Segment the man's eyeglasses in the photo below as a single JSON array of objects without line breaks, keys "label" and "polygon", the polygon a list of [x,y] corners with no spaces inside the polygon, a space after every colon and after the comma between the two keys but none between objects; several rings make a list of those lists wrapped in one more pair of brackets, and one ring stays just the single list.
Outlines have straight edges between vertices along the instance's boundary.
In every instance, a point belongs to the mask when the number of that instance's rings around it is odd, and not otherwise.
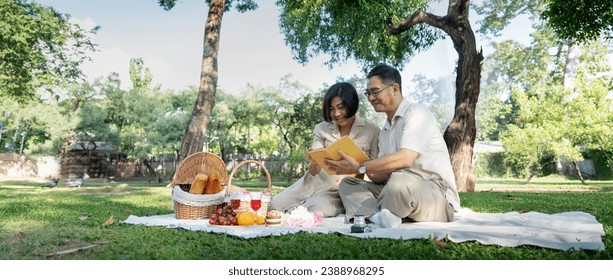
[{"label": "man's eyeglasses", "polygon": [[384,88],[372,90],[366,90],[365,89],[364,94],[368,99],[371,95],[376,97],[379,93],[393,86],[394,85],[390,85]]}]

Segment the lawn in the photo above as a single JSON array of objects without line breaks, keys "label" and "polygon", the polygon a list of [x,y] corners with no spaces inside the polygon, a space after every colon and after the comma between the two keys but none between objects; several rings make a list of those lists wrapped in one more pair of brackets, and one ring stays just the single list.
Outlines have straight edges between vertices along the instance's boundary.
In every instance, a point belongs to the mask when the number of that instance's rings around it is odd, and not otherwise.
[{"label": "lawn", "polygon": [[[311,234],[307,233],[259,238],[245,240],[225,235],[166,228],[129,225],[120,223],[130,215],[145,216],[172,213],[170,191],[161,184],[152,184],[135,182],[125,183],[90,182],[81,188],[65,188],[43,189],[40,183],[26,182],[0,182],[0,259],[9,260],[40,259],[131,260],[197,260],[206,259],[229,260],[237,259],[278,260],[341,260],[345,259],[400,260],[430,260],[434,259],[453,260],[494,260],[503,259],[526,260],[612,260],[613,254],[613,181],[591,181],[588,186],[581,185],[579,181],[570,181],[556,177],[536,179],[528,186],[523,186],[523,180],[501,179],[485,179],[477,181],[477,192],[461,193],[462,206],[481,212],[535,211],[546,213],[556,213],[568,211],[584,211],[592,214],[603,224],[606,234],[603,239],[607,250],[601,252],[589,251],[561,251],[529,246],[511,248],[496,246],[485,246],[475,242],[467,242],[458,244],[446,241],[447,248],[429,240],[360,239],[336,234]],[[264,184],[236,182],[232,182],[251,188],[262,188]],[[274,188],[275,193],[281,188]]]}]

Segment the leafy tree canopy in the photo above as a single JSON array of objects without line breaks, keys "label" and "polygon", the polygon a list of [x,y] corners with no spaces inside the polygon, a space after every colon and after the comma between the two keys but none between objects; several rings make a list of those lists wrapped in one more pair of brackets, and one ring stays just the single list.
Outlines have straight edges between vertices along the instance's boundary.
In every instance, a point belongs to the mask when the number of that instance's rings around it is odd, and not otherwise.
[{"label": "leafy tree canopy", "polygon": [[479,5],[474,5],[474,8],[477,13],[484,16],[479,31],[484,34],[492,34],[497,37],[505,27],[510,24],[511,20],[519,15],[524,14],[530,15],[533,22],[536,22],[539,18],[547,22],[547,24],[554,32],[559,39],[574,41],[585,42],[596,39],[600,37],[611,39],[613,35],[613,0],[576,0],[572,1],[564,0],[541,0],[537,1],[525,0],[488,0]]},{"label": "leafy tree canopy", "polygon": [[522,14],[530,14],[533,20],[544,8],[542,1],[522,0],[490,0],[486,1],[482,1],[482,5],[473,4],[473,7],[477,14],[484,16],[480,23],[480,27],[479,32],[483,34],[491,34],[495,36],[499,36],[504,28],[509,25],[512,19]]},{"label": "leafy tree canopy", "polygon": [[[257,3],[253,0],[225,0],[225,11],[229,11],[234,3],[238,12],[243,12],[249,11],[254,10],[258,7]],[[176,4],[178,0],[158,0],[159,5],[165,10],[171,10]],[[210,0],[206,0],[206,4],[210,5]]]},{"label": "leafy tree canopy", "polygon": [[396,1],[382,0],[360,1],[349,1],[289,0],[277,0],[277,6],[281,8],[280,25],[287,44],[291,47],[295,59],[303,63],[320,54],[330,55],[328,66],[353,57],[366,69],[377,63],[384,62],[402,68],[405,62],[418,52],[429,48],[434,42],[442,37],[442,33],[426,25],[418,25],[407,31],[397,36],[387,36],[387,21],[398,22],[417,10],[426,9],[428,1],[421,0],[413,1]]},{"label": "leafy tree canopy", "polygon": [[23,101],[35,98],[38,89],[45,86],[52,87],[76,80],[82,76],[79,66],[88,58],[85,54],[89,51],[95,50],[95,45],[89,41],[88,32],[96,33],[97,27],[90,31],[86,31],[79,26],[69,22],[69,16],[59,13],[52,8],[20,0],[0,1],[0,96],[7,96]]},{"label": "leafy tree canopy", "polygon": [[546,9],[542,13],[541,17],[547,21],[549,26],[553,29],[557,36],[563,39],[576,40],[582,42],[586,42],[590,40],[598,39],[601,35],[606,38],[613,39],[613,0],[576,0],[572,1],[562,0],[548,0]]}]

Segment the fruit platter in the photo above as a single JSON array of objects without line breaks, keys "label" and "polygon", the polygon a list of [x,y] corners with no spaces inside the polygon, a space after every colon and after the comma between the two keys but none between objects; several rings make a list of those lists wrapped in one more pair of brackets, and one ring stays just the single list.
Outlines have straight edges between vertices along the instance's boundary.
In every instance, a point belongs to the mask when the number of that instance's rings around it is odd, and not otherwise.
[{"label": "fruit platter", "polygon": [[243,212],[236,212],[234,208],[230,205],[226,205],[224,206],[218,206],[216,210],[213,213],[209,214],[209,224],[215,226],[263,226],[267,223],[265,217],[257,215],[255,213],[247,211]]}]

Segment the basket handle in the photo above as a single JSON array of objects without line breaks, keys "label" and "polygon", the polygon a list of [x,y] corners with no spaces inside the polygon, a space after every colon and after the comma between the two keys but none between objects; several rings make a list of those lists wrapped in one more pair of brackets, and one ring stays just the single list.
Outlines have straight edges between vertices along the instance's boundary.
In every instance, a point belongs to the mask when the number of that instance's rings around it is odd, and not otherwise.
[{"label": "basket handle", "polygon": [[231,188],[231,182],[234,175],[237,170],[242,166],[249,163],[254,163],[261,166],[266,175],[267,179],[268,186],[267,186],[269,193],[271,190],[272,184],[271,177],[268,170],[266,169],[265,165],[258,161],[254,160],[244,160],[246,161],[242,161],[235,166],[232,170],[227,180],[227,183],[226,196],[230,194],[229,193]]}]

